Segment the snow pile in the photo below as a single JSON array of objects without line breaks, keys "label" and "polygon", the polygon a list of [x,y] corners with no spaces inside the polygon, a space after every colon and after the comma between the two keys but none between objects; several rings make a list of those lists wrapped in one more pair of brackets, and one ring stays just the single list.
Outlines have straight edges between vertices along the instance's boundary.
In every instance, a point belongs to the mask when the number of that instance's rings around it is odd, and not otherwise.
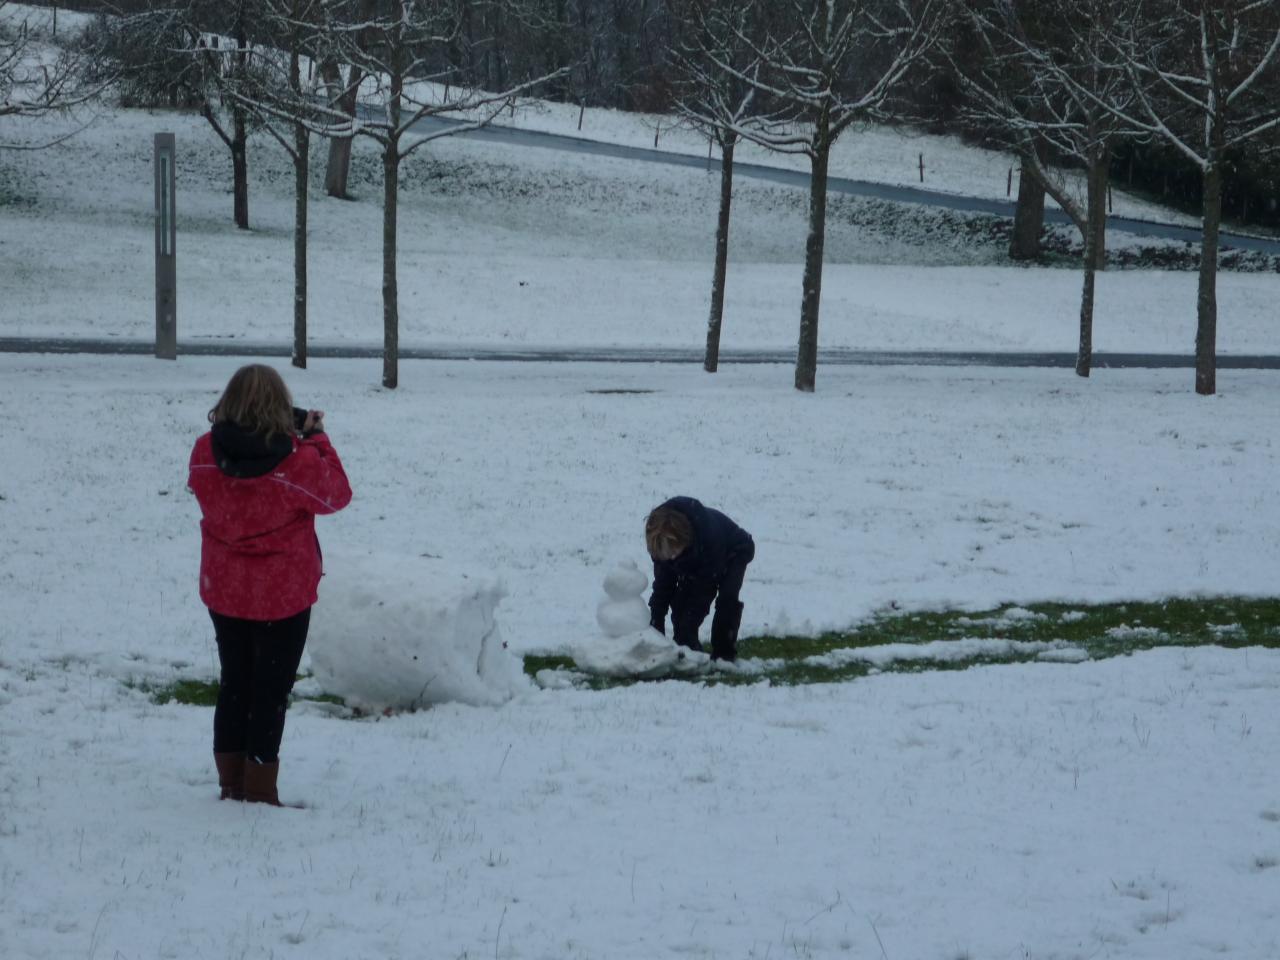
[{"label": "snow pile", "polygon": [[469,576],[432,559],[394,554],[326,555],[326,573],[313,616],[309,642],[310,658],[315,678],[325,692],[341,696],[348,705],[368,712],[418,708],[433,703],[459,701],[474,705],[497,705],[530,688],[519,658],[506,649],[494,612],[505,591],[501,583],[491,577]]},{"label": "snow pile", "polygon": [[683,648],[650,626],[650,610],[641,596],[648,584],[648,577],[631,561],[623,561],[606,576],[604,582],[605,597],[597,606],[597,618],[603,637],[576,646],[570,655],[582,671],[606,676],[648,678],[695,671],[710,661],[708,655]]},{"label": "snow pile", "polygon": [[828,653],[807,657],[802,662],[806,665],[838,668],[854,662],[863,662],[881,668],[904,662],[934,661],[939,662],[960,662],[983,656],[1002,657],[1033,655],[1058,659],[1061,651],[1071,651],[1065,655],[1070,660],[1076,660],[1078,648],[1061,641],[1018,641],[1008,639],[967,637],[921,643],[891,643],[870,647],[838,649]]}]

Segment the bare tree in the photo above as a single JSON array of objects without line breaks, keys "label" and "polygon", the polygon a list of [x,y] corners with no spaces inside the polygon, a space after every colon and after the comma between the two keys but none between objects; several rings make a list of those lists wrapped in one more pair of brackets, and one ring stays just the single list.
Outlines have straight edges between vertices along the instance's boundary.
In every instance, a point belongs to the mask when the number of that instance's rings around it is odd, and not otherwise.
[{"label": "bare tree", "polygon": [[1134,90],[1135,105],[1119,114],[1127,122],[1169,143],[1201,171],[1203,187],[1202,213],[1203,227],[1198,285],[1195,390],[1201,396],[1216,393],[1217,274],[1224,166],[1231,152],[1280,130],[1280,0],[1139,0],[1135,14],[1109,42],[1117,66],[1125,72]]},{"label": "bare tree", "polygon": [[[88,69],[97,52],[88,44],[53,47],[48,44],[31,8],[17,6],[0,0],[0,117],[40,117],[54,112],[70,110],[94,99],[111,80],[112,76],[101,71],[93,72]],[[17,149],[36,149],[50,144],[7,143],[0,139],[0,148]]]},{"label": "bare tree", "polygon": [[671,54],[675,78],[675,111],[685,122],[704,132],[721,151],[721,179],[710,309],[707,330],[704,369],[709,372],[717,371],[726,287],[735,152],[741,127],[773,119],[762,106],[766,101],[757,88],[760,64],[757,44],[749,44],[743,39],[754,34],[759,0],[671,0],[676,33]]},{"label": "bare tree", "polygon": [[[429,141],[485,127],[520,95],[559,75],[561,71],[516,82],[498,92],[480,89],[467,65],[464,14],[477,5],[461,0],[379,0],[371,5],[364,0],[333,0],[325,5],[325,32],[334,42],[332,58],[359,68],[364,80],[355,131],[376,141],[381,148],[383,171],[383,299],[384,345],[383,385],[392,389],[398,385],[399,329],[397,266],[397,233],[399,173],[403,160]],[[522,6],[511,0],[499,0],[508,18],[520,15]]]},{"label": "bare tree", "polygon": [[1016,152],[1019,160],[1018,194],[1015,204],[1009,247],[1010,259],[1024,261],[1037,259],[1042,253],[1041,236],[1043,231],[1046,190],[1034,174],[1035,165],[1030,162],[1022,162],[1021,154]]},{"label": "bare tree", "polygon": [[265,39],[252,50],[250,67],[225,87],[227,96],[253,115],[259,125],[288,153],[293,163],[295,177],[293,365],[304,369],[307,364],[307,311],[308,301],[307,256],[310,161],[312,134],[352,136],[352,124],[342,106],[326,100],[321,94],[325,86],[313,64],[329,49],[321,29],[321,0],[263,0],[258,25]]},{"label": "bare tree", "polygon": [[104,55],[119,74],[121,99],[125,104],[192,106],[200,112],[231,153],[233,176],[233,217],[238,228],[249,229],[248,152],[250,117],[243,101],[229,94],[248,83],[247,73],[251,57],[250,29],[257,26],[261,13],[256,0],[147,0],[147,10],[118,17],[102,17],[97,25],[103,36]]},{"label": "bare tree", "polygon": [[818,329],[825,236],[828,169],[831,148],[840,136],[860,121],[892,119],[891,96],[904,79],[925,66],[925,57],[937,41],[950,0],[791,0],[770,10],[774,18],[762,41],[743,37],[761,59],[758,77],[720,59],[717,66],[752,85],[771,100],[790,109],[794,120],[734,126],[736,133],[775,150],[807,154],[810,161],[809,231],[806,247],[795,385],[799,391],[813,392],[816,380]]},{"label": "bare tree", "polygon": [[[357,95],[363,80],[358,68],[352,65],[345,68],[332,61],[325,61],[320,66],[320,72],[326,83],[329,99],[353,122],[356,115]],[[353,133],[345,136],[337,136],[330,138],[324,188],[327,195],[342,199],[349,199],[349,176],[354,137]]]},{"label": "bare tree", "polygon": [[219,3],[214,6],[229,17],[229,36],[220,36],[216,31],[223,26],[221,15],[217,16],[200,0],[187,7],[189,19],[186,25],[193,53],[203,61],[203,75],[208,81],[199,111],[231,153],[233,169],[233,218],[238,228],[249,230],[248,155],[248,111],[239,99],[231,97],[223,101],[229,104],[228,123],[224,124],[215,106],[215,97],[230,86],[232,90],[245,83],[250,54],[248,31],[251,17],[258,13],[249,9],[252,0],[235,0],[224,8]]},{"label": "bare tree", "polygon": [[[1108,37],[1131,19],[1135,0],[1053,0],[1016,4],[1003,0],[990,0],[970,6],[970,20],[985,55],[976,62],[976,69],[959,71],[969,97],[971,121],[1001,130],[1022,161],[1023,176],[1031,178],[1058,203],[1079,230],[1083,240],[1083,277],[1076,373],[1088,377],[1091,372],[1095,271],[1105,268],[1106,201],[1110,158],[1116,141],[1139,133],[1120,116],[1133,102],[1132,90],[1124,73],[1107,64]],[[1046,148],[1086,171],[1083,199],[1073,190],[1065,172],[1044,163]]]},{"label": "bare tree", "polygon": [[[359,63],[341,63],[337,58],[344,47],[362,48],[366,35],[356,30],[344,33],[342,45],[325,44],[326,53],[318,59],[318,70],[326,86],[328,101],[351,121],[351,130],[345,135],[330,136],[324,188],[329,196],[342,199],[349,199],[349,176],[359,91],[365,79]],[[363,5],[353,8],[358,22],[372,18],[376,10],[376,0],[364,0]]]}]

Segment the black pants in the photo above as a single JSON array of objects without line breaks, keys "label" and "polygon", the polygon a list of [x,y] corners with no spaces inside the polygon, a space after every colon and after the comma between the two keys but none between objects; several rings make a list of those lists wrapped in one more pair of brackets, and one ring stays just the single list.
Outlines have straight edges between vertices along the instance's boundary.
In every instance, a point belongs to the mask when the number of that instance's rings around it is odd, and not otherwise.
[{"label": "black pants", "polygon": [[210,610],[215,630],[221,668],[220,686],[214,716],[214,752],[245,752],[253,762],[270,763],[277,760],[283,734],[286,708],[307,637],[311,609],[309,608],[289,618],[276,621],[255,621],[226,616]]},{"label": "black pants", "polygon": [[743,608],[739,598],[747,566],[754,558],[754,546],[749,551],[730,557],[725,573],[718,581],[708,580],[683,579],[678,582],[671,601],[671,613],[674,643],[697,650],[702,650],[698,637],[700,626],[707,616],[714,600],[716,611],[712,626],[712,653],[715,657],[732,660],[736,658],[736,639]]}]

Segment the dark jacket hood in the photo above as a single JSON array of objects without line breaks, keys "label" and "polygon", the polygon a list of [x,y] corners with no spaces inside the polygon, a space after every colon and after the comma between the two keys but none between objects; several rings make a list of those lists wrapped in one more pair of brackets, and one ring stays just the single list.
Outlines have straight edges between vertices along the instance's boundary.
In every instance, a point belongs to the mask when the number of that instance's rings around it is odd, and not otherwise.
[{"label": "dark jacket hood", "polygon": [[240,478],[250,478],[266,475],[294,451],[293,439],[285,435],[276,435],[268,439],[259,433],[248,431],[232,421],[220,421],[211,427],[212,452],[219,469],[228,476]]}]

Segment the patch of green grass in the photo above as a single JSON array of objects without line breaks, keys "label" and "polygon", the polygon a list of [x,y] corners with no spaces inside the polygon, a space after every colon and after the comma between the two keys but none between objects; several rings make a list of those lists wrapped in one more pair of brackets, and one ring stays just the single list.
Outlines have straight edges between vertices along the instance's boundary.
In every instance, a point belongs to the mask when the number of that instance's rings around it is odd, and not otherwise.
[{"label": "patch of green grass", "polygon": [[566,656],[528,655],[524,659],[524,670],[526,674],[532,676],[544,669],[574,669],[576,665],[570,657]]},{"label": "patch of green grass", "polygon": [[[1102,659],[1160,647],[1222,646],[1232,648],[1251,646],[1280,647],[1280,598],[1257,599],[1220,597],[1096,605],[1043,603],[1009,606],[978,612],[952,610],[915,612],[885,611],[849,629],[812,637],[763,635],[742,638],[738,644],[741,668],[686,674],[670,677],[709,685],[741,685],[766,681],[781,685],[843,682],[877,672],[915,672],[965,669],[976,666],[1036,661]],[[213,707],[219,690],[217,681],[180,679],[162,686],[144,681],[129,684],[160,704],[172,702]],[[603,689],[650,681],[589,675],[579,671],[571,658],[560,655],[531,655],[524,657],[524,670],[531,677],[545,671],[565,671],[580,688]],[[1006,644],[960,656],[947,644],[973,640],[1004,640]],[[329,693],[305,699],[344,706],[342,699]],[[935,643],[927,655],[912,655],[910,648]],[[893,654],[884,647],[902,644],[909,649]]]},{"label": "patch of green grass", "polygon": [[[173,702],[188,705],[211,707],[216,706],[219,685],[217,681],[189,679],[179,679],[168,684],[156,684],[145,680],[127,684],[132,688],[148,694],[153,702],[161,705]],[[306,697],[300,699],[346,706],[340,697],[330,694],[320,694],[313,697]],[[295,692],[294,698],[298,699]]]},{"label": "patch of green grass", "polygon": [[[1010,606],[979,612],[949,610],[909,613],[886,611],[847,630],[810,637],[766,635],[742,638],[738,646],[744,670],[682,675],[686,679],[709,684],[745,684],[764,680],[785,685],[844,681],[876,672],[912,672],[966,668],[988,664],[1024,662],[1042,659],[1065,660],[1102,659],[1159,647],[1217,645],[1233,648],[1251,646],[1280,647],[1280,599],[1221,597],[1093,605],[1044,603]],[[880,649],[872,659],[857,652],[892,644],[919,645],[939,642],[938,656],[891,655]],[[577,671],[568,657],[529,656],[524,669],[532,676],[543,670]],[[1005,647],[952,657],[946,643],[972,639],[1009,641]],[[577,675],[575,681],[592,688],[627,685],[637,680]]]},{"label": "patch of green grass", "polygon": [[173,702],[192,705],[213,707],[216,703],[219,684],[215,681],[209,681],[189,679],[180,679],[168,684],[156,684],[146,680],[131,682],[127,686],[149,695],[152,702],[161,705]]}]

